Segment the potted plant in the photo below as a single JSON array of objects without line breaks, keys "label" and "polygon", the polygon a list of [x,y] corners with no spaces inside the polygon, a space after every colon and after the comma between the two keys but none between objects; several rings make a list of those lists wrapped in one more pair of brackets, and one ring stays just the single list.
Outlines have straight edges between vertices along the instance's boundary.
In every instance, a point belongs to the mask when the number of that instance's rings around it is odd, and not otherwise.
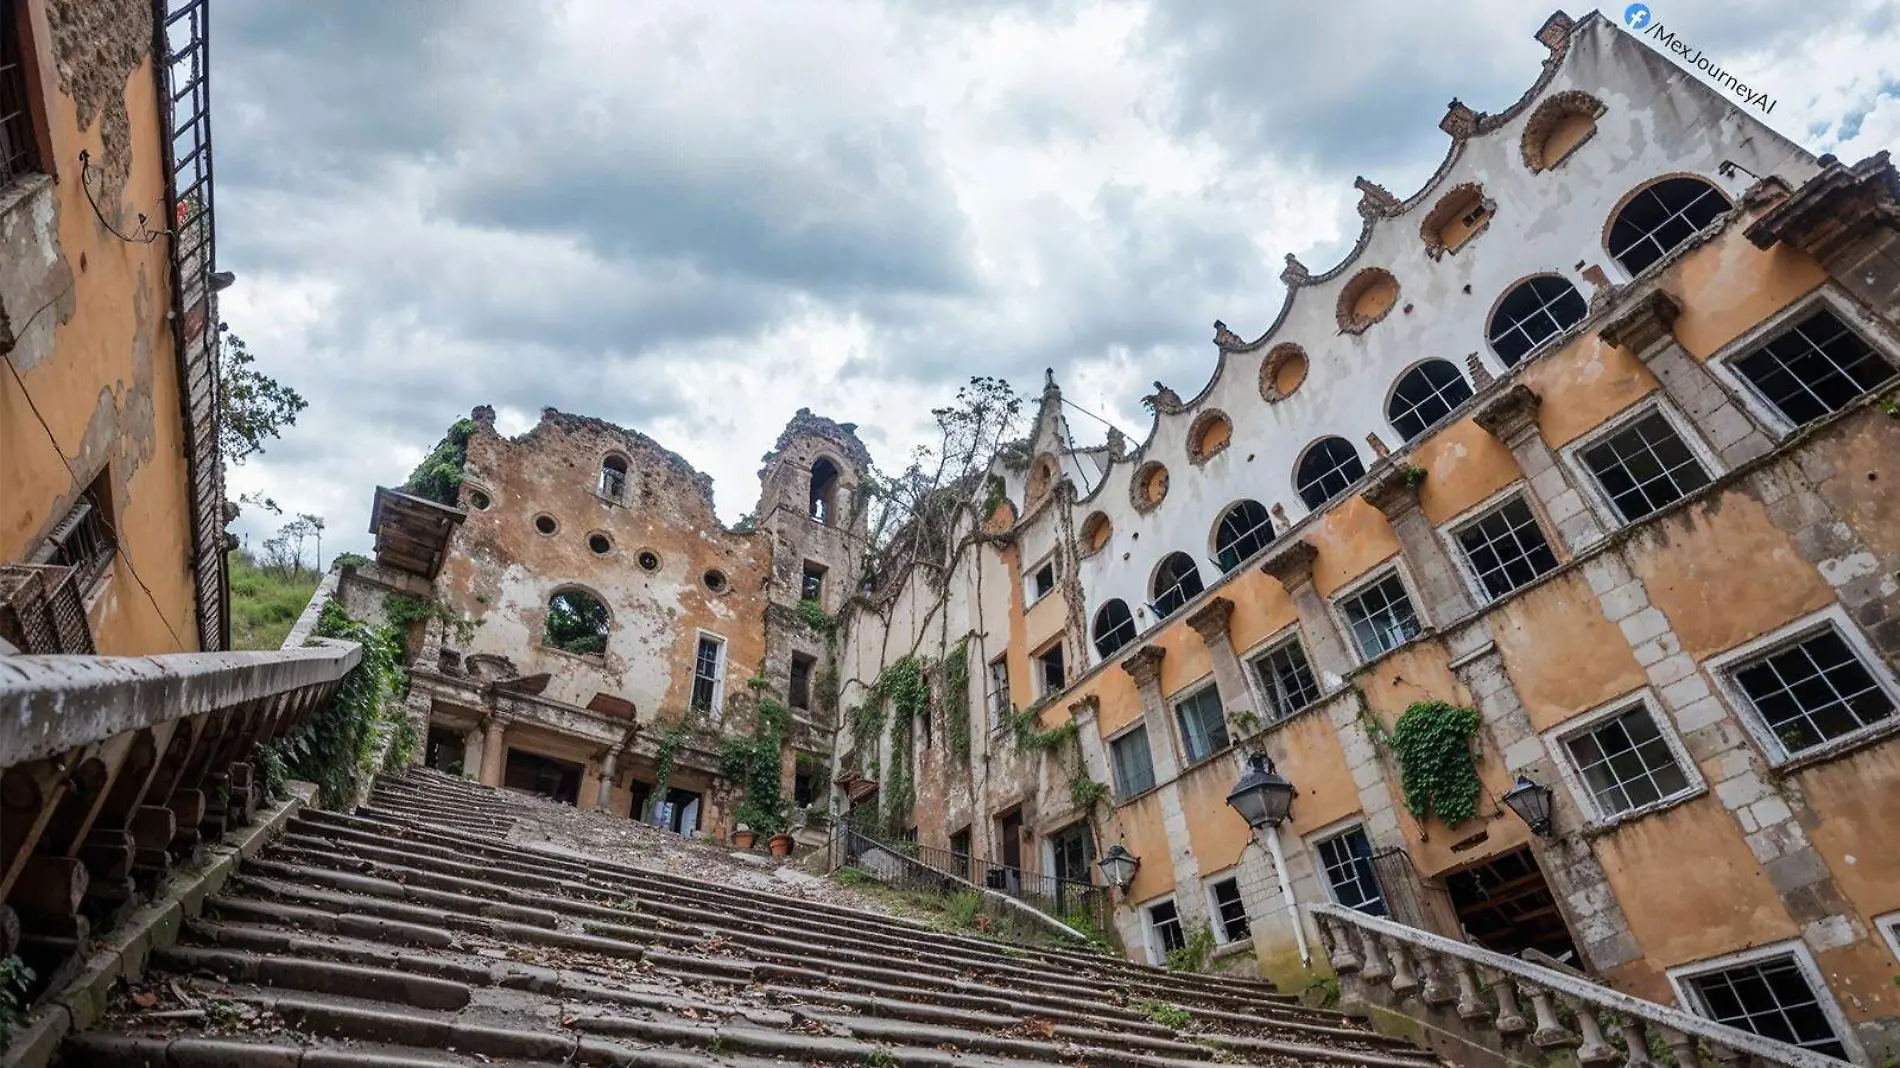
[{"label": "potted plant", "polygon": [[752,829],[743,822],[736,825],[732,834],[732,840],[734,845],[741,849],[749,849],[753,846],[755,835]]},{"label": "potted plant", "polygon": [[784,858],[791,854],[794,844],[794,840],[791,834],[782,831],[772,835],[768,840],[768,847],[772,856],[776,858]]}]

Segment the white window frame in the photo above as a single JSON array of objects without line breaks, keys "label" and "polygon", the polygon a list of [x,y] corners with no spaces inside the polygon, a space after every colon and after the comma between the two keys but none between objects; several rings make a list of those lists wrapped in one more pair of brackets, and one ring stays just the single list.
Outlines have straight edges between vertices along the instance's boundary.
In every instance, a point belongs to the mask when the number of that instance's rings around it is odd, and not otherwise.
[{"label": "white window frame", "polygon": [[1187,917],[1183,914],[1176,894],[1171,892],[1143,902],[1138,906],[1142,929],[1143,941],[1152,965],[1158,967],[1166,966],[1167,952],[1161,941],[1157,927],[1152,917],[1152,910],[1161,905],[1173,905],[1184,942],[1187,936]]},{"label": "white window frame", "polygon": [[[1561,569],[1565,561],[1558,551],[1560,543],[1550,537],[1552,529],[1527,480],[1519,479],[1500,489],[1473,506],[1458,514],[1438,528],[1438,537],[1456,562],[1461,576],[1476,605],[1487,606],[1517,594]],[[1501,596],[1493,596],[1485,586],[1460,537],[1465,531],[1500,511],[1514,500],[1523,500],[1556,563],[1549,571]]]},{"label": "white window frame", "polygon": [[[1606,829],[1672,808],[1706,793],[1708,788],[1697,763],[1681,741],[1674,724],[1651,689],[1642,687],[1580,714],[1543,733],[1543,740],[1562,778],[1582,812],[1589,815],[1588,830]],[[1681,771],[1687,784],[1683,790],[1653,802],[1618,812],[1605,811],[1582,776],[1567,742],[1622,715],[1641,705],[1647,712]]]},{"label": "white window frame", "polygon": [[1680,1010],[1709,1021],[1688,981],[1702,975],[1785,956],[1790,956],[1816,996],[1817,1003],[1849,1055],[1856,1063],[1865,1063],[1864,1053],[1856,1039],[1855,1033],[1840,1008],[1806,944],[1798,939],[1775,943],[1716,957],[1708,958],[1667,969],[1666,974]]},{"label": "white window frame", "polygon": [[[715,674],[711,704],[711,710],[715,715],[724,707],[725,677],[727,673],[730,648],[728,639],[722,635],[702,628],[696,628],[693,657],[693,680],[697,681],[698,647],[703,640],[710,639],[718,643],[718,652],[715,667]],[[691,704],[691,695],[689,690],[689,708]]]},{"label": "white window frame", "polygon": [[1215,936],[1218,945],[1225,946],[1251,943],[1251,936],[1244,939],[1234,939],[1227,936],[1218,900],[1215,894],[1215,884],[1233,880],[1251,932],[1256,919],[1247,900],[1240,866],[1236,864],[1203,878],[1202,884],[1208,910],[1209,926]]},{"label": "white window frame", "polygon": [[1660,387],[1562,448],[1560,459],[1572,476],[1572,481],[1580,487],[1584,500],[1609,533],[1649,520],[1655,513],[1634,521],[1627,521],[1582,457],[1583,453],[1653,412],[1660,414],[1703,466],[1712,482],[1720,480],[1727,470],[1690,421],[1670,403]]},{"label": "white window frame", "polygon": [[[1025,608],[1039,603],[1048,597],[1055,594],[1059,588],[1062,578],[1060,557],[1056,550],[1052,550],[1022,572]],[[1044,593],[1038,593],[1035,589],[1035,576],[1046,566],[1052,568],[1052,580],[1049,590]]]},{"label": "white window frame", "polygon": [[1138,717],[1102,740],[1106,759],[1110,789],[1114,803],[1118,805],[1151,792],[1163,784],[1154,761],[1154,739],[1151,732],[1147,737],[1149,755],[1151,784],[1143,790],[1122,795],[1115,749],[1116,743],[1138,730],[1145,730],[1147,726],[1146,717]]},{"label": "white window frame", "polygon": [[1900,683],[1838,601],[1704,661],[1703,667],[1757,743],[1773,767],[1824,759],[1861,746],[1872,740],[1900,732],[1900,711],[1884,720],[1795,753],[1788,752],[1734,676],[1737,664],[1797,643],[1823,627],[1832,625],[1890,700],[1900,707]]},{"label": "white window frame", "polygon": [[[993,731],[1000,728],[1006,712],[1013,710],[1007,653],[985,663],[985,702],[988,713],[989,729]],[[998,689],[995,668],[1000,664],[1003,670],[1002,686]]]},{"label": "white window frame", "polygon": [[1433,621],[1411,577],[1402,553],[1396,554],[1370,569],[1367,573],[1335,590],[1327,599],[1329,610],[1349,652],[1357,665],[1364,665],[1389,654],[1392,650],[1388,649],[1369,657],[1363,654],[1353,633],[1351,621],[1343,605],[1393,574],[1397,575],[1421,627],[1420,633],[1405,644],[1424,636],[1434,629]]},{"label": "white window frame", "polygon": [[1880,931],[1896,960],[1900,962],[1900,909],[1873,918],[1876,928]]},{"label": "white window frame", "polygon": [[[1297,621],[1282,628],[1257,644],[1240,656],[1246,683],[1255,700],[1263,727],[1286,722],[1320,705],[1329,695],[1325,677],[1315,663],[1308,643]],[[1316,693],[1313,699],[1300,709],[1282,715],[1269,713],[1275,706],[1260,675],[1260,661],[1288,645],[1297,645],[1316,686]]]},{"label": "white window frame", "polygon": [[1190,757],[1179,709],[1182,703],[1199,697],[1210,690],[1215,691],[1218,699],[1218,679],[1211,674],[1183,687],[1165,701],[1178,753],[1178,762],[1183,769],[1198,767],[1233,747],[1238,736],[1228,721],[1224,698],[1216,702],[1221,724],[1228,737],[1227,744],[1196,759]]},{"label": "white window frame", "polygon": [[1850,300],[1835,292],[1830,284],[1778,311],[1718,350],[1705,364],[1721,386],[1742,404],[1758,423],[1781,439],[1791,435],[1799,428],[1782,415],[1733,364],[1774,338],[1798,321],[1825,307],[1892,365],[1900,368],[1900,344],[1877,325],[1868,323]]}]

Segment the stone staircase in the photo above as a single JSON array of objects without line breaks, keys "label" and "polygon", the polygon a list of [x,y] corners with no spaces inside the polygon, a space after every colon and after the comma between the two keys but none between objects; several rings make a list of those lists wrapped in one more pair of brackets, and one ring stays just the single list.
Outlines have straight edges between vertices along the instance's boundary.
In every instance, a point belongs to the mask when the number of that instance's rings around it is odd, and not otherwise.
[{"label": "stone staircase", "polygon": [[244,865],[169,947],[155,950],[142,981],[118,1001],[98,1027],[70,1037],[62,1051],[64,1065],[249,1068],[419,1068],[447,1065],[869,1065],[875,1068],[946,1068],[951,1065],[1137,1068],[1310,1064],[1429,1068],[1438,1062],[1418,1048],[1364,1029],[1337,1012],[1306,1008],[1261,981],[1170,973],[1095,954],[1006,945],[942,933],[901,919],[507,844],[516,798],[431,772],[384,779],[355,815],[305,809],[270,847]]}]

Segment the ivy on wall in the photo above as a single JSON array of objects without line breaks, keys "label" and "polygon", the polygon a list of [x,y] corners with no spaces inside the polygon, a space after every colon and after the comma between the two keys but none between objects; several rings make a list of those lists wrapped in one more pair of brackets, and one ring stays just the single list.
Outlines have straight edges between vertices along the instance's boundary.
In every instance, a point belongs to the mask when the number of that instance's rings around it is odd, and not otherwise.
[{"label": "ivy on wall", "polygon": [[943,674],[945,729],[949,749],[956,760],[967,763],[971,756],[971,725],[973,713],[970,700],[970,676],[968,654],[969,638],[967,634],[954,648],[943,663]]},{"label": "ivy on wall", "polygon": [[448,506],[456,505],[464,475],[468,441],[477,428],[472,419],[464,418],[451,425],[444,438],[419,464],[402,487],[404,491]]},{"label": "ivy on wall", "polygon": [[721,775],[741,788],[742,798],[735,808],[735,820],[756,832],[769,835],[783,832],[790,825],[790,812],[781,787],[782,740],[790,721],[790,710],[773,696],[761,694],[758,701],[754,732],[750,739],[730,739],[725,743],[721,757]]},{"label": "ivy on wall", "polygon": [[1371,734],[1394,754],[1399,764],[1406,807],[1415,818],[1422,821],[1434,815],[1450,829],[1476,817],[1481,788],[1472,744],[1481,721],[1476,710],[1439,701],[1424,701],[1411,704],[1388,732],[1374,717],[1367,717]]},{"label": "ivy on wall", "polygon": [[391,623],[375,628],[350,616],[337,599],[323,604],[314,632],[317,636],[356,642],[363,647],[362,661],[347,675],[330,701],[281,742],[272,743],[263,759],[270,778],[281,774],[313,782],[319,787],[318,805],[335,809],[349,803],[357,784],[376,772],[376,754],[388,743],[382,767],[388,771],[411,763],[420,740],[403,704],[409,682],[403,667],[405,645],[402,633]]}]

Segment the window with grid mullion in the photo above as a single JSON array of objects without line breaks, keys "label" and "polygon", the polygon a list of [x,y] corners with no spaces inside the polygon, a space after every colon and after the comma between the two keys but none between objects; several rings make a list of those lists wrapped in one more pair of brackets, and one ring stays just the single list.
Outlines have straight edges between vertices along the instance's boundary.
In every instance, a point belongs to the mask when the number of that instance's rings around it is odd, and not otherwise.
[{"label": "window with grid mullion", "polygon": [[1370,658],[1381,654],[1417,636],[1421,629],[1415,612],[1398,576],[1395,572],[1346,603],[1345,613],[1363,657]]},{"label": "window with grid mullion", "polygon": [[1689,788],[1688,780],[1646,708],[1636,707],[1605,723],[1569,738],[1565,744],[1582,778],[1603,811],[1610,816],[1678,795]]},{"label": "window with grid mullion", "polygon": [[1256,669],[1268,692],[1274,718],[1283,719],[1311,704],[1319,695],[1319,687],[1296,637],[1255,660]]},{"label": "window with grid mullion", "polygon": [[1708,484],[1710,479],[1698,460],[1661,414],[1653,411],[1583,452],[1583,459],[1625,520],[1632,523]]},{"label": "window with grid mullion", "polygon": [[1375,872],[1372,867],[1370,843],[1362,829],[1356,829],[1317,844],[1323,869],[1339,903],[1370,915],[1383,916],[1387,913]]},{"label": "window with grid mullion", "polygon": [[1890,718],[1896,710],[1892,701],[1838,633],[1830,628],[1792,647],[1771,654],[1738,669],[1734,676],[1764,721],[1791,755]]},{"label": "window with grid mullion", "polygon": [[1720,1023],[1844,1059],[1845,1050],[1810,984],[1792,958],[1786,957],[1734,967],[1690,979],[1710,1017]]},{"label": "window with grid mullion", "polygon": [[1735,362],[1735,368],[1788,420],[1799,425],[1839,410],[1893,376],[1895,369],[1858,335],[1825,309]]},{"label": "window with grid mullion", "polygon": [[1516,498],[1459,532],[1458,538],[1487,593],[1493,598],[1501,597],[1555,568],[1556,560],[1528,506],[1521,498]]}]

